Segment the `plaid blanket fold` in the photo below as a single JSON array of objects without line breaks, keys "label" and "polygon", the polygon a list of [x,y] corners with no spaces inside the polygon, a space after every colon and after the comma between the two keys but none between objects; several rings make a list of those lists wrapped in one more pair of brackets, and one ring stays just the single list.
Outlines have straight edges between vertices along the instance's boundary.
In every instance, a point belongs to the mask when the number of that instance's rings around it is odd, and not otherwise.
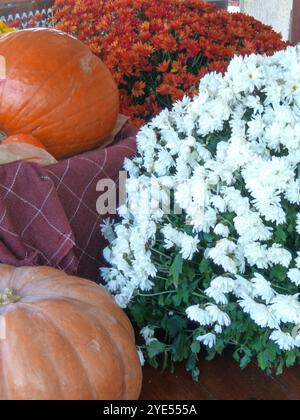
[{"label": "plaid blanket fold", "polygon": [[134,127],[125,126],[118,135],[114,144],[106,149],[99,149],[62,161],[57,164],[42,168],[34,164],[18,162],[0,166],[0,262],[16,266],[49,265],[60,269],[70,274],[75,274],[97,282],[99,276],[98,271],[101,264],[101,250],[106,244],[100,233],[100,226],[103,217],[97,213],[96,204],[99,194],[96,190],[97,183],[104,178],[108,178],[117,183],[125,156],[131,158],[135,153],[135,141],[136,131]]}]

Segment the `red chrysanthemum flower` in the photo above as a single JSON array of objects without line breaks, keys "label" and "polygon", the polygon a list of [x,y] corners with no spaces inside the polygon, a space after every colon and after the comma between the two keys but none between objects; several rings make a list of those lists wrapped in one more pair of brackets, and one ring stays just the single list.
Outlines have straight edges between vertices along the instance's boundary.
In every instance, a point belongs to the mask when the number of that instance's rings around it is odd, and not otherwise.
[{"label": "red chrysanthemum flower", "polygon": [[186,94],[191,96],[197,93],[200,79],[210,71],[225,72],[229,62],[235,54],[265,53],[269,55],[286,47],[279,34],[275,33],[271,28],[244,14],[231,14],[225,11],[217,10],[215,6],[199,0],[161,0],[157,2],[150,0],[55,0],[55,23],[59,29],[73,34],[90,46],[93,52],[99,55],[111,70],[119,86],[121,95],[121,111],[131,117],[131,122],[140,125],[147,121],[165,107],[170,107],[172,103]]}]

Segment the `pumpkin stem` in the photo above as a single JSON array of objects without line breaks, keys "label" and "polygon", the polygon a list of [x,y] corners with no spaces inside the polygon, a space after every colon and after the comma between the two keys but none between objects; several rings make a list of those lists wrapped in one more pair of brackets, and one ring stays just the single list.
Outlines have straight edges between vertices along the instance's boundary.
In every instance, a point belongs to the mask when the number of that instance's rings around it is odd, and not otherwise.
[{"label": "pumpkin stem", "polygon": [[3,305],[11,304],[16,303],[19,301],[20,301],[21,297],[17,295],[13,289],[5,289],[3,293],[0,293],[0,306]]}]

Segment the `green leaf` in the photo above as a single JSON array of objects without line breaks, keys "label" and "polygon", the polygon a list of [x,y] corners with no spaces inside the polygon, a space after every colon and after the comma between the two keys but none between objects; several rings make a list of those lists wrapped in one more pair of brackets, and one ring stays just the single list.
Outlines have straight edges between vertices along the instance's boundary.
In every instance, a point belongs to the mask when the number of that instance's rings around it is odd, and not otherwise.
[{"label": "green leaf", "polygon": [[200,370],[197,368],[195,368],[192,372],[192,377],[195,382],[198,382],[199,380],[200,374]]},{"label": "green leaf", "polygon": [[211,153],[214,154],[216,153],[217,147],[221,139],[219,136],[212,134],[213,135],[208,136],[207,140],[207,144],[206,146]]},{"label": "green leaf", "polygon": [[253,109],[247,108],[247,109],[242,119],[247,122],[251,121],[252,117],[254,112]]},{"label": "green leaf", "polygon": [[130,311],[131,315],[135,322],[141,327],[144,325],[144,306],[141,304],[137,303],[132,305],[131,304]]},{"label": "green leaf", "polygon": [[204,233],[203,236],[204,241],[208,243],[212,243],[214,242],[216,238],[215,235],[211,234]]},{"label": "green leaf", "polygon": [[199,265],[199,270],[201,274],[204,274],[208,272],[210,268],[210,262],[206,259],[204,257]]},{"label": "green leaf", "polygon": [[168,351],[165,351],[164,354],[164,360],[162,368],[162,373],[167,369],[168,365],[168,355],[169,357]]},{"label": "green leaf", "polygon": [[175,308],[181,306],[183,300],[183,296],[182,295],[174,294],[172,297],[172,304],[174,304]]},{"label": "green leaf", "polygon": [[222,355],[223,352],[226,346],[225,345],[224,341],[220,339],[218,339],[215,348],[217,354]]},{"label": "green leaf", "polygon": [[172,275],[173,279],[173,283],[176,288],[178,287],[179,279],[183,271],[183,259],[181,254],[177,254],[170,268],[170,274]]},{"label": "green leaf", "polygon": [[167,331],[171,338],[172,338],[176,337],[179,333],[187,327],[187,321],[179,316],[177,315],[171,316],[165,315],[165,316],[162,321],[162,327]]},{"label": "green leaf", "polygon": [[149,359],[151,358],[149,358],[148,362],[150,366],[156,369],[159,367],[159,363],[158,363],[157,359],[153,358]]},{"label": "green leaf", "polygon": [[184,232],[188,234],[188,235],[192,235],[193,233],[193,226],[191,225],[184,225],[183,228]]},{"label": "green leaf", "polygon": [[258,362],[259,366],[262,370],[266,370],[268,366],[268,359],[265,354],[264,352],[258,354]]},{"label": "green leaf", "polygon": [[281,282],[285,279],[287,275],[287,271],[289,271],[285,268],[280,266],[274,266],[270,271],[270,273],[271,279],[275,279]]},{"label": "green leaf", "polygon": [[233,359],[238,363],[240,363],[241,358],[240,355],[240,351],[239,349],[237,350],[233,353]]},{"label": "green leaf", "polygon": [[191,348],[192,353],[197,354],[200,352],[201,346],[199,342],[198,341],[194,341],[191,345],[190,349]]},{"label": "green leaf", "polygon": [[284,225],[285,226],[279,225],[281,226],[278,226],[275,232],[275,240],[276,242],[281,244],[285,244],[285,243],[287,239],[286,226]]},{"label": "green leaf", "polygon": [[236,216],[237,215],[233,212],[227,212],[223,214],[223,216],[228,222],[232,223]]},{"label": "green leaf", "polygon": [[206,358],[204,358],[208,361],[211,361],[215,359],[216,355],[216,351],[213,349],[209,349],[208,352],[208,354]]},{"label": "green leaf", "polygon": [[273,347],[269,348],[268,348],[264,351],[259,353],[258,356],[258,361],[259,367],[263,370],[267,370],[272,364],[275,361],[276,357],[276,353]]},{"label": "green leaf", "polygon": [[277,348],[276,346],[272,344],[273,345],[269,346],[267,350],[266,351],[266,352],[268,356],[269,362],[271,363],[275,362],[277,355]]},{"label": "green leaf", "polygon": [[158,299],[158,305],[162,307],[166,306],[165,305],[165,300],[166,296],[164,295],[160,295]]},{"label": "green leaf", "polygon": [[189,355],[190,345],[190,341],[188,337],[184,334],[179,334],[174,341],[172,347],[172,360],[175,362],[181,362],[186,359]]},{"label": "green leaf", "polygon": [[188,372],[190,372],[194,370],[197,366],[197,357],[196,355],[191,353],[186,363],[186,368]]},{"label": "green leaf", "polygon": [[245,369],[250,363],[252,358],[252,354],[250,350],[246,350],[243,357],[241,358],[240,363],[240,367],[241,369]]},{"label": "green leaf", "polygon": [[149,358],[151,359],[164,352],[165,348],[166,347],[164,343],[158,341],[154,341],[148,346],[147,350]]},{"label": "green leaf", "polygon": [[284,370],[284,360],[281,360],[277,367],[276,371],[276,375],[282,375],[282,374]]},{"label": "green leaf", "polygon": [[288,353],[286,360],[286,365],[287,367],[291,367],[294,366],[296,361],[297,355],[295,351],[292,351]]}]

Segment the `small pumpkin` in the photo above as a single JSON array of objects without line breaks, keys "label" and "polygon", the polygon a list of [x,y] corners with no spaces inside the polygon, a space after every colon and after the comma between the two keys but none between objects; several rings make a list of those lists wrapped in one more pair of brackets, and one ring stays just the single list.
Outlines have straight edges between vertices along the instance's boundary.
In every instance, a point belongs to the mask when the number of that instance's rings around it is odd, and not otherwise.
[{"label": "small pumpkin", "polygon": [[32,136],[30,135],[22,134],[18,134],[20,135],[13,135],[9,137],[8,137],[1,141],[1,144],[18,144],[23,143],[31,145],[41,149],[46,150],[45,146],[38,140]]},{"label": "small pumpkin", "polygon": [[8,136],[19,134],[26,134],[31,135],[44,144],[49,153],[57,159],[71,156],[94,148],[106,142],[116,122],[119,111],[119,97],[117,85],[105,64],[91,52],[89,48],[80,41],[69,35],[53,29],[39,29],[35,28],[13,32],[0,37],[0,129]]},{"label": "small pumpkin", "polygon": [[5,265],[0,265],[0,353],[1,357],[0,378],[0,400],[69,400],[138,399],[141,387],[141,368],[135,347],[133,329],[127,317],[115,303],[110,295],[101,287],[89,281],[67,275],[55,269],[46,267],[24,268],[15,268]]}]

